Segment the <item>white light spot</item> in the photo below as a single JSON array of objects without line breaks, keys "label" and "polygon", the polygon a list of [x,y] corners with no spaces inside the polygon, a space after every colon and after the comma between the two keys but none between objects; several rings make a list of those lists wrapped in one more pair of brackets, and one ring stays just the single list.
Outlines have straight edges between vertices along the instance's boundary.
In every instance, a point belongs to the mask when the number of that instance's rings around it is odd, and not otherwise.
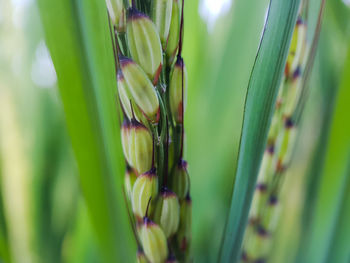
[{"label": "white light spot", "polygon": [[343,3],[349,7],[350,7],[350,0],[343,0]]},{"label": "white light spot", "polygon": [[16,28],[20,28],[22,27],[24,23],[25,15],[29,5],[33,3],[33,0],[11,0],[13,8],[12,11],[12,20],[13,24]]},{"label": "white light spot", "polygon": [[33,2],[32,0],[11,0],[12,4],[17,7],[18,6],[23,7],[27,6]]},{"label": "white light spot", "polygon": [[57,78],[55,70],[48,50],[43,40],[38,44],[35,54],[35,58],[32,65],[31,73],[31,77],[34,83],[38,86],[42,88],[48,88],[52,87],[56,84]]},{"label": "white light spot", "polygon": [[219,16],[223,15],[229,11],[231,6],[232,0],[201,0],[199,10],[199,12],[203,20],[207,23],[208,29],[208,30],[212,30],[214,26],[216,21],[219,17]]}]

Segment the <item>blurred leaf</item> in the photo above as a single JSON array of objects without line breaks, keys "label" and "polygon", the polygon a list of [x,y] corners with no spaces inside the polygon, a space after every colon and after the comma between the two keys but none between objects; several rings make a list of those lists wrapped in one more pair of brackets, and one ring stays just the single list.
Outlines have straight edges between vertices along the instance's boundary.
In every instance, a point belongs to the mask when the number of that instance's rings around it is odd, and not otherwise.
[{"label": "blurred leaf", "polygon": [[82,189],[104,258],[107,262],[132,262],[136,248],[128,218],[122,190],[122,177],[124,170],[123,157],[121,149],[115,97],[116,82],[112,48],[106,9],[104,1],[95,1],[91,0],[83,1],[57,0],[52,1],[38,0],[39,7],[47,42],[58,77],[58,83],[63,104],[68,128],[79,169]]},{"label": "blurred leaf", "polygon": [[281,1],[276,1],[272,0],[270,4],[269,12],[264,33],[252,73],[248,88],[241,139],[237,171],[231,206],[223,241],[221,255],[221,262],[235,262],[239,259],[242,239],[247,221],[248,214],[261,159],[265,148],[269,126],[274,109],[277,93],[281,79],[288,51],[292,33],[296,22],[299,0]]},{"label": "blurred leaf", "polygon": [[[63,238],[74,221],[76,209],[76,198],[79,192],[78,187],[77,168],[74,161],[73,154],[67,133],[64,124],[63,115],[63,111],[57,102],[57,98],[51,95],[58,90],[52,89],[33,89],[37,97],[36,105],[38,109],[32,122],[36,137],[33,143],[36,146],[32,148],[33,168],[33,179],[31,187],[33,198],[32,204],[33,226],[32,232],[35,239],[33,250],[41,256],[37,259],[38,263],[43,262],[62,262],[62,248]],[[45,126],[41,126],[44,122]]]},{"label": "blurred leaf", "polygon": [[[318,46],[318,53],[312,75],[314,82],[309,84],[315,86],[311,88],[311,93],[308,97],[309,103],[314,109],[314,118],[317,122],[312,131],[309,129],[305,130],[305,135],[313,133],[316,138],[316,142],[312,157],[308,166],[308,170],[305,175],[305,195],[301,223],[301,228],[302,235],[298,243],[298,254],[294,261],[299,263],[305,255],[309,247],[311,226],[317,198],[318,191],[322,177],[323,164],[325,161],[328,141],[333,117],[337,93],[342,73],[340,69],[344,67],[344,61],[347,59],[343,55],[346,51],[347,36],[345,28],[335,21],[342,18],[332,15],[335,5],[340,4],[337,2],[331,2],[327,1],[320,38],[320,42]],[[305,123],[310,123],[310,115],[305,121]],[[315,99],[315,97],[320,97],[320,99]]]},{"label": "blurred leaf", "polygon": [[[331,249],[329,250],[327,262],[334,262],[336,263],[349,262],[350,258],[350,251],[349,247],[350,241],[350,223],[349,225],[350,219],[350,176],[347,176],[347,188],[345,189],[345,193],[340,210],[339,219],[336,225],[336,229],[333,241],[331,245]],[[350,174],[350,165],[348,165],[347,173]],[[349,155],[348,164],[350,164],[350,153]]]},{"label": "blurred leaf", "polygon": [[2,177],[1,179],[2,174],[1,163],[0,164],[0,263],[2,259],[6,262],[10,263],[11,261],[11,257],[9,245],[8,240],[7,229],[5,217],[4,212],[3,193],[2,192]]},{"label": "blurred leaf", "polygon": [[[348,103],[350,99],[350,52],[344,72],[344,77],[337,95],[336,104],[331,127],[325,162],[323,172],[320,181],[320,186],[317,193],[317,200],[314,208],[314,212],[310,226],[310,234],[309,241],[301,262],[309,263],[318,262],[344,262],[342,261],[333,261],[337,255],[333,254],[333,248],[334,237],[337,237],[336,230],[341,224],[342,220],[341,216],[343,212],[342,207],[347,204],[343,201],[346,195],[347,185],[350,176],[349,169],[350,147],[350,124],[348,120],[348,116],[349,108]],[[339,231],[347,231],[346,228]],[[341,249],[338,250],[342,253]]]},{"label": "blurred leaf", "polygon": [[186,1],[185,14],[184,58],[187,65],[189,81],[188,100],[185,119],[186,135],[186,156],[188,160],[191,179],[191,194],[194,201],[193,212],[193,248],[194,258],[199,262],[213,262],[217,261],[223,232],[229,207],[237,155],[244,102],[244,98],[264,26],[268,4],[268,0],[257,1],[236,0],[232,2],[231,10],[224,14],[220,14],[219,18],[214,27],[207,30],[205,20],[196,15],[198,12],[197,1]]},{"label": "blurred leaf", "polygon": [[79,200],[77,208],[77,216],[73,227],[70,232],[66,237],[64,242],[65,246],[63,252],[64,256],[65,254],[64,262],[71,263],[88,263],[99,262],[99,256],[94,236],[93,235],[90,222],[88,216],[87,210],[83,200]]}]

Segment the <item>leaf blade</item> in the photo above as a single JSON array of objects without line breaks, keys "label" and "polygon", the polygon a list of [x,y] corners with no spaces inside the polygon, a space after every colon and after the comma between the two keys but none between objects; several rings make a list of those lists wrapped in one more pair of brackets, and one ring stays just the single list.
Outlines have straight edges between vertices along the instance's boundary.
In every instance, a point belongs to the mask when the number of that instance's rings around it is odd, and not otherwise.
[{"label": "leaf blade", "polygon": [[236,262],[239,258],[241,245],[257,176],[262,156],[265,148],[269,126],[273,112],[278,89],[288,52],[289,45],[294,26],[296,21],[298,8],[300,0],[282,1],[271,0],[269,12],[265,29],[256,60],[253,69],[248,87],[245,106],[244,116],[236,176],[231,205],[221,251],[220,262]]},{"label": "leaf blade", "polygon": [[122,191],[123,159],[120,143],[120,139],[114,93],[116,80],[115,79],[112,47],[108,28],[107,15],[103,1],[49,1],[40,0],[38,2],[47,42],[55,67],[58,78],[58,84],[73,148],[79,168],[81,185],[93,225],[98,238],[101,250],[105,260],[111,262],[132,262],[137,247],[133,238]]}]

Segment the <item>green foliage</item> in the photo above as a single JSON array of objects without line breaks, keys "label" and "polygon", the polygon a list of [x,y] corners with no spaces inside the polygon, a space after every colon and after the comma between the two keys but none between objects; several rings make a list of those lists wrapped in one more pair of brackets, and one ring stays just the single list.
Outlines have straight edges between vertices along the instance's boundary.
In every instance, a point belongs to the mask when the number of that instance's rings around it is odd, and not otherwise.
[{"label": "green foliage", "polygon": [[350,96],[350,92],[349,88],[350,82],[350,57],[348,57],[343,79],[337,96],[328,145],[324,167],[320,181],[320,185],[317,194],[317,200],[312,218],[310,237],[308,241],[308,248],[305,255],[302,256],[303,262],[345,262],[340,259],[349,257],[348,252],[342,248],[348,238],[344,238],[344,234],[349,231],[347,226],[343,223],[347,216],[346,208],[348,205],[348,189],[350,175],[349,170],[350,146],[350,125],[348,121],[347,109]]},{"label": "green foliage", "polygon": [[86,1],[74,2],[68,1],[38,1],[47,42],[55,67],[58,78],[58,84],[64,107],[67,124],[79,169],[82,189],[100,244],[105,260],[131,262],[136,250],[127,215],[127,211],[123,196],[121,178],[124,166],[120,143],[117,114],[115,106],[116,102],[115,94],[116,86],[112,46],[105,7],[103,1]]},{"label": "green foliage", "polygon": [[[121,189],[124,166],[120,143],[117,107],[115,98],[116,80],[106,8],[103,1],[37,0],[47,42],[57,73],[60,98],[56,97],[57,89],[38,89],[31,78],[31,69],[37,45],[41,36],[37,13],[33,5],[18,16],[9,6],[16,1],[6,1],[0,4],[2,18],[0,22],[1,47],[4,52],[0,52],[0,99],[10,91],[14,113],[1,104],[2,116],[16,116],[17,130],[11,130],[8,126],[0,125],[0,135],[16,134],[18,141],[25,142],[27,149],[20,144],[15,150],[24,159],[15,159],[16,168],[26,163],[30,172],[22,175],[30,182],[23,188],[16,188],[15,195],[28,200],[30,215],[19,219],[30,227],[30,236],[22,233],[21,244],[32,241],[29,245],[33,253],[28,255],[25,250],[15,253],[10,249],[19,247],[11,240],[15,224],[9,220],[8,198],[3,190],[5,179],[14,175],[5,173],[9,163],[0,163],[0,262],[15,262],[20,253],[33,262],[101,262],[101,256],[112,262],[132,262],[135,258],[135,243],[132,237]],[[228,222],[237,225],[239,221],[244,222],[244,214],[248,213],[250,192],[255,180],[253,175],[244,172],[256,170],[264,139],[274,96],[274,88],[266,84],[278,82],[283,56],[277,59],[282,48],[278,43],[287,42],[289,31],[282,36],[287,20],[292,24],[293,17],[287,15],[292,1],[271,1],[285,5],[278,17],[284,21],[277,26],[279,42],[268,37],[271,47],[261,46],[249,89],[249,108],[244,108],[244,100],[263,30],[269,1],[234,0],[230,10],[219,18],[216,24],[207,30],[206,19],[202,19],[198,12],[201,0],[185,0],[185,19],[184,56],[188,73],[188,100],[185,118],[186,142],[185,156],[189,163],[193,204],[193,253],[195,262],[216,262],[227,215],[229,211],[243,117],[245,111],[244,137],[242,137],[241,154],[234,194],[236,198],[234,205],[241,205]],[[349,257],[349,176],[338,174],[336,168],[346,172],[349,162],[349,151],[346,155],[346,117],[349,107],[339,108],[339,101],[349,95],[343,85],[349,86],[349,65],[344,72],[343,65],[349,42],[349,9],[340,1],[328,1],[315,66],[312,73],[305,113],[301,120],[301,131],[291,171],[287,176],[295,183],[288,185],[286,193],[288,201],[283,203],[285,210],[275,243],[273,262],[345,262]],[[320,0],[310,0],[309,27],[315,29]],[[0,162],[11,162],[9,149],[0,148]],[[24,28],[12,22],[17,17],[23,18]],[[231,241],[238,245],[240,237],[230,235]],[[238,249],[227,244],[226,249],[238,254]],[[277,46],[272,55],[265,51]],[[302,246],[296,258],[294,249]],[[273,68],[265,65],[278,61]],[[259,91],[266,102],[257,98]],[[23,64],[19,65],[16,57],[20,57]],[[302,217],[294,211],[303,211]],[[264,132],[255,135],[259,128]],[[64,115],[60,106],[62,99]],[[340,81],[343,72],[344,80]]]},{"label": "green foliage", "polygon": [[[317,114],[323,118],[318,127],[321,135],[317,136],[317,141],[305,181],[305,199],[301,221],[301,227],[303,235],[298,244],[299,248],[298,255],[295,262],[310,262],[312,253],[316,253],[322,262],[346,262],[337,260],[342,257],[342,250],[345,243],[340,241],[342,236],[346,235],[347,231],[346,226],[341,223],[346,219],[347,215],[344,210],[347,204],[343,191],[347,192],[345,185],[335,191],[335,185],[338,180],[338,185],[347,183],[345,177],[335,170],[341,167],[346,168],[349,162],[346,154],[341,156],[343,163],[337,161],[332,164],[331,170],[325,170],[324,162],[330,163],[329,154],[329,140],[333,140],[331,133],[339,135],[343,129],[343,125],[338,126],[339,131],[332,125],[335,115],[339,115],[339,111],[335,112],[340,85],[345,85],[349,86],[345,79],[348,73],[342,70],[346,56],[344,56],[348,51],[349,36],[348,29],[348,20],[344,17],[348,17],[349,11],[341,8],[342,3],[333,3],[327,2],[324,19],[327,23],[323,23],[316,62],[316,66],[313,72],[312,88],[310,100],[320,97],[320,100],[315,104],[320,103]],[[317,205],[322,198],[327,201],[329,207],[340,210],[331,215],[327,212],[327,219],[320,211],[320,204]],[[315,239],[317,234],[322,235],[323,241],[319,241],[325,249],[320,253],[319,247],[311,249],[311,240]],[[322,229],[315,230],[315,221],[323,224],[326,229]],[[337,151],[336,155],[338,160],[338,154],[345,154]],[[341,84],[341,76],[343,73],[344,79]],[[336,196],[332,196],[332,187],[334,192]],[[327,234],[330,239],[323,238]],[[318,209],[319,211],[317,217],[315,214]],[[334,13],[343,14],[337,16]],[[346,141],[344,141],[344,147],[346,147]],[[332,237],[336,235],[340,238]]]},{"label": "green foliage", "polygon": [[299,1],[288,1],[288,3],[282,2],[272,1],[270,5],[265,29],[250,80],[246,100],[243,124],[235,183],[233,193],[231,206],[223,241],[221,259],[222,262],[228,262],[237,261],[240,255],[241,244],[250,206],[261,159],[265,148],[269,126],[274,109],[278,89],[288,52],[289,45],[296,20],[299,3]]},{"label": "green foliage", "polygon": [[185,119],[187,142],[186,156],[190,164],[189,168],[191,175],[191,188],[194,202],[193,209],[193,239],[194,258],[201,262],[213,262],[217,261],[220,245],[230,201],[229,196],[233,184],[241,125],[245,93],[263,29],[269,0],[257,1],[235,0],[229,13],[220,17],[216,25],[211,32],[206,32],[206,26],[199,16],[192,15],[198,10],[198,1],[186,1],[185,18],[184,56],[187,62],[188,78],[188,101]]},{"label": "green foliage", "polygon": [[[7,241],[8,237],[7,233],[6,220],[4,216],[4,208],[3,195],[1,189],[2,188],[1,181],[0,182],[0,263],[2,259],[7,262],[11,262],[11,255],[8,242]],[[1,165],[0,163],[0,167],[1,169]],[[1,173],[0,175],[1,177]]]}]

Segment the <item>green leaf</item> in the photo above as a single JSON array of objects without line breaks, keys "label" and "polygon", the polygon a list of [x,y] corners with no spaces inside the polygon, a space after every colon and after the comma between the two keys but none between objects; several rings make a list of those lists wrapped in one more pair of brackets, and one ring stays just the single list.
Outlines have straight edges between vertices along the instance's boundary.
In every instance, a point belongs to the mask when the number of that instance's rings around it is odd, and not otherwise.
[{"label": "green leaf", "polygon": [[97,235],[101,251],[105,261],[112,262],[133,262],[136,246],[132,233],[122,189],[122,176],[124,172],[124,165],[120,142],[120,134],[115,100],[116,81],[111,38],[109,30],[107,13],[104,1],[95,1],[91,0],[81,1],[59,0],[48,1],[44,0],[37,0],[48,46],[56,70],[61,98],[63,103],[66,121],[77,163],[79,168],[81,186],[95,231]]},{"label": "green leaf", "polygon": [[[349,225],[350,219],[350,176],[347,176],[347,187],[345,190],[345,196],[343,197],[342,204],[340,210],[338,222],[336,224],[336,228],[333,240],[331,247],[328,253],[328,258],[327,262],[331,262],[340,263],[349,261],[350,257],[350,251],[348,247],[350,243],[350,223]],[[350,167],[349,165],[347,172],[350,175]],[[350,153],[349,155],[348,164],[350,164]]]},{"label": "green leaf", "polygon": [[[349,110],[348,103],[350,99],[350,52],[344,72],[344,77],[337,95],[335,109],[332,122],[323,172],[321,177],[313,214],[310,226],[310,233],[308,245],[306,252],[303,256],[301,262],[313,263],[320,262],[346,262],[334,260],[336,258],[340,259],[347,256],[348,250],[344,252],[341,246],[343,238],[343,234],[349,231],[348,227],[339,228],[344,225],[344,217],[349,217],[348,212],[344,211],[348,205],[348,197],[346,193],[350,179],[349,167],[350,151],[350,124],[348,120],[348,112]],[[336,247],[335,248],[335,244],[340,244]]]},{"label": "green leaf", "polygon": [[4,211],[4,204],[2,186],[2,177],[1,162],[0,165],[0,259],[2,259],[6,262],[12,262],[10,251],[10,249],[8,239],[7,229],[5,216]]},{"label": "green leaf", "polygon": [[[327,142],[329,138],[332,121],[335,105],[337,92],[339,87],[341,70],[344,66],[344,61],[346,58],[339,59],[339,55],[344,54],[344,43],[347,44],[346,37],[345,30],[340,28],[339,23],[334,23],[332,16],[334,5],[340,3],[332,2],[327,2],[326,11],[322,20],[327,21],[322,27],[322,32],[320,35],[320,40],[318,46],[318,53],[312,75],[313,80],[310,84],[311,88],[311,92],[308,99],[311,106],[320,118],[320,124],[315,129],[320,131],[307,171],[305,175],[305,197],[303,203],[301,222],[301,232],[302,234],[298,243],[298,252],[294,262],[300,262],[305,256],[309,248],[310,242],[310,235],[313,217],[318,196],[317,196],[322,177],[323,164],[325,160],[327,152]],[[316,106],[314,98],[318,95],[320,99],[316,101]],[[332,48],[336,42],[338,48]],[[310,117],[307,117],[305,123],[308,122]],[[323,0],[320,7],[325,4]],[[309,129],[304,131],[310,133]]]},{"label": "green leaf", "polygon": [[294,26],[296,22],[299,0],[279,1],[272,0],[270,4],[269,12],[264,33],[251,76],[247,93],[237,169],[236,174],[236,178],[229,215],[223,240],[220,262],[235,262],[239,259],[241,246],[242,241],[257,176],[261,160],[265,147],[271,119],[274,109],[277,93],[288,53],[289,45]]},{"label": "green leaf", "polygon": [[213,28],[208,31],[203,19],[195,15],[198,11],[197,0],[186,1],[185,7],[184,58],[188,72],[188,100],[185,117],[186,143],[186,151],[185,156],[188,162],[191,181],[191,195],[194,200],[202,200],[193,206],[193,242],[192,251],[197,262],[215,262],[218,258],[222,236],[225,225],[229,207],[237,156],[245,94],[265,23],[269,0],[254,1],[238,0],[233,1],[229,12],[221,15]]}]

